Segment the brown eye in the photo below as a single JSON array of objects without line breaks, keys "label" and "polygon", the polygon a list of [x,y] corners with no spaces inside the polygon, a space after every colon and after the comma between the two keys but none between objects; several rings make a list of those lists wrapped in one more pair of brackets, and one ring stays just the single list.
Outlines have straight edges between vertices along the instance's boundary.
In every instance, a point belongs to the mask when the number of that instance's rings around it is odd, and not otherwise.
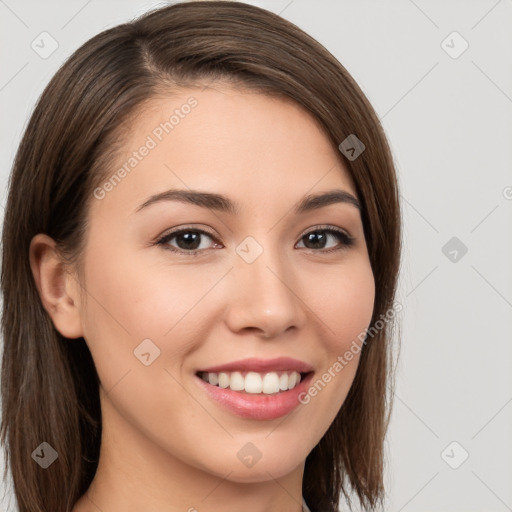
[{"label": "brown eye", "polygon": [[[200,247],[205,237],[214,240],[210,234],[202,230],[194,229],[182,229],[167,234],[158,240],[156,244],[165,246],[166,249],[176,252],[185,253],[190,253],[194,255],[209,248],[207,247]],[[174,238],[176,246],[170,243]]]},{"label": "brown eye", "polygon": [[[347,248],[353,245],[354,239],[344,232],[333,228],[329,228],[327,229],[319,229],[310,232],[302,236],[301,241],[303,240],[306,248],[316,250],[321,250],[324,252],[329,252],[342,249]],[[329,238],[334,238],[338,240],[339,244],[338,246],[330,247],[325,251]]]}]

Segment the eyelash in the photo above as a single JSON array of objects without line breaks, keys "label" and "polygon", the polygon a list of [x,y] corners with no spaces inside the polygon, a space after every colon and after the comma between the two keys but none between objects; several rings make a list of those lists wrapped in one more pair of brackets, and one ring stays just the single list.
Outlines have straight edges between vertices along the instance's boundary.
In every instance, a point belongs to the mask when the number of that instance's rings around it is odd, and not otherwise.
[{"label": "eyelash", "polygon": [[[162,245],[165,249],[175,253],[182,254],[189,256],[198,256],[209,249],[199,249],[188,251],[177,249],[167,244],[170,240],[183,233],[188,233],[192,232],[206,235],[216,242],[218,243],[215,237],[210,232],[195,228],[181,228],[181,229],[171,232],[163,236],[156,241],[156,245]],[[341,246],[335,247],[328,249],[309,249],[310,251],[324,253],[329,253],[347,249],[354,245],[355,239],[343,231],[339,229],[331,227],[318,227],[315,229],[305,233],[300,237],[300,241],[309,234],[319,232],[332,234],[336,236],[341,243]]]}]

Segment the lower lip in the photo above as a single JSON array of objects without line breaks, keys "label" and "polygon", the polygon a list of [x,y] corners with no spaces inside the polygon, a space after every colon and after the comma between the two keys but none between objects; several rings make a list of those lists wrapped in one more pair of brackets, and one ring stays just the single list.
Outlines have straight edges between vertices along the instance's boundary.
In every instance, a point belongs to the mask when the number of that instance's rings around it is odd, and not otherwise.
[{"label": "lower lip", "polygon": [[278,418],[288,414],[292,411],[300,404],[299,395],[307,390],[313,374],[312,371],[293,389],[269,395],[261,394],[254,394],[236,391],[226,388],[222,388],[209,384],[200,377],[196,376],[205,391],[215,400],[228,410],[243,418],[259,420],[270,420]]}]

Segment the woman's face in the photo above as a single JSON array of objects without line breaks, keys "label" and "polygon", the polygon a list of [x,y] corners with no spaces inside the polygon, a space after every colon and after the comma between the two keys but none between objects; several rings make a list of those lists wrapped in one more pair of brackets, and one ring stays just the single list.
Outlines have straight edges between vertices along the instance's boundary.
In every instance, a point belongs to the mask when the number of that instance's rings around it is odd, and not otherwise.
[{"label": "woman's face", "polygon": [[[129,135],[111,168],[110,184],[102,183],[91,200],[82,286],[87,291],[78,307],[84,337],[90,349],[100,378],[104,436],[102,448],[125,467],[191,467],[236,482],[255,482],[282,477],[298,467],[323,436],[346,398],[359,362],[358,350],[348,362],[344,355],[370,323],[374,301],[374,281],[366,247],[360,211],[347,197],[357,198],[354,185],[337,152],[309,114],[291,102],[219,85],[217,89],[189,89],[164,99],[154,99],[130,124]],[[334,191],[342,192],[341,200],[303,203],[309,198]],[[300,384],[294,386],[294,371],[302,373]],[[315,393],[306,393],[318,381]]]}]

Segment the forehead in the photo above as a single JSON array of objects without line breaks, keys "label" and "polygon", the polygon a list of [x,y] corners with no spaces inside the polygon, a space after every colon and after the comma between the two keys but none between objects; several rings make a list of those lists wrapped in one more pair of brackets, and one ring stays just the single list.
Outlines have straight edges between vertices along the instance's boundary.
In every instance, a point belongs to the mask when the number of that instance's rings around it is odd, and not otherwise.
[{"label": "forehead", "polygon": [[148,196],[170,188],[191,188],[224,193],[242,204],[268,206],[275,202],[281,203],[294,202],[305,194],[339,187],[356,196],[354,183],[339,154],[315,118],[303,108],[291,101],[227,85],[217,85],[203,89],[197,88],[181,89],[169,95],[155,97],[145,103],[124,127],[123,142],[109,168],[103,183],[108,190],[104,198],[97,207],[116,202],[127,207],[137,205]]}]

